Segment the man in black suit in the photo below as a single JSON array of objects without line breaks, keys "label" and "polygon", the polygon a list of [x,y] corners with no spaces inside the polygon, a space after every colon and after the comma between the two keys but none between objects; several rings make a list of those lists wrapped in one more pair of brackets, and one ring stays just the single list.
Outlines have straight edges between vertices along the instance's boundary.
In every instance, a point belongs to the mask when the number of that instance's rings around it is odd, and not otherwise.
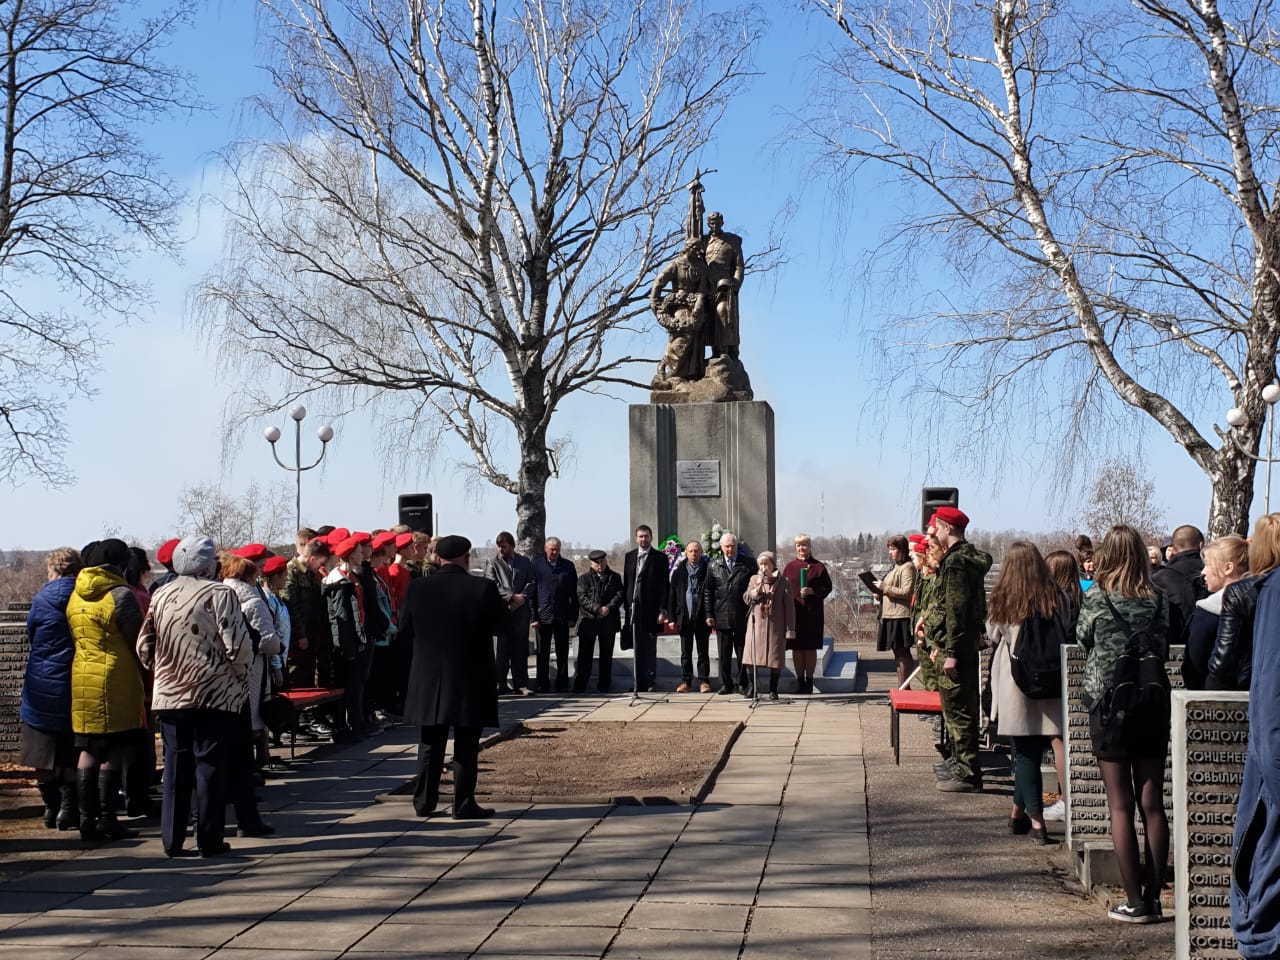
[{"label": "man in black suit", "polygon": [[699,693],[708,693],[711,689],[709,679],[709,636],[712,628],[707,624],[704,603],[704,589],[708,567],[700,541],[692,540],[685,547],[684,556],[671,571],[669,595],[666,607],[668,615],[679,631],[681,639],[681,659],[682,681],[676,689],[677,693],[690,692],[694,682],[694,651],[696,646],[697,658],[697,680]]},{"label": "man in black suit", "polygon": [[[496,654],[499,695],[530,692],[528,669],[530,614],[532,606],[528,598],[533,588],[530,560],[515,552],[515,540],[511,532],[503,531],[496,537],[497,555],[488,561],[485,571],[486,578],[494,582],[509,611],[505,627],[498,633]],[[512,686],[505,685],[509,672]]]},{"label": "man in black suit", "polygon": [[422,728],[413,804],[419,816],[429,817],[435,810],[449,729],[454,732],[454,798],[452,815],[455,820],[482,819],[493,815],[494,810],[480,807],[475,800],[480,735],[484,726],[498,726],[496,672],[492,639],[506,624],[507,609],[493,581],[469,575],[471,543],[463,536],[441,537],[435,551],[442,565],[433,576],[411,580],[401,613],[400,630],[412,637],[413,651],[404,721]]},{"label": "man in black suit", "polygon": [[634,664],[637,692],[644,692],[655,688],[656,638],[667,618],[665,610],[668,587],[668,561],[665,555],[651,548],[653,531],[643,523],[635,531],[636,549],[627,552],[624,558],[623,597],[626,612],[622,642],[623,649],[634,648]]}]

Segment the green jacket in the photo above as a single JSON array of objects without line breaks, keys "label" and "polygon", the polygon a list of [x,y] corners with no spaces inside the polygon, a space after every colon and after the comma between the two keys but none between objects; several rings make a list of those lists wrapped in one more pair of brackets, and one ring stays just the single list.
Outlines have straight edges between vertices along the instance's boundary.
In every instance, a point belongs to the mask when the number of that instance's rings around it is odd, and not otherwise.
[{"label": "green jacket", "polygon": [[974,547],[969,541],[961,540],[952,546],[942,558],[935,579],[931,608],[925,619],[926,641],[939,651],[942,657],[976,659],[980,638],[984,635],[986,606],[984,577],[992,564],[992,556]]},{"label": "green jacket", "polygon": [[937,579],[936,573],[932,574],[925,574],[918,571],[915,587],[913,610],[913,629],[915,623],[923,620],[926,625],[924,644],[926,650],[931,650],[928,626],[929,616],[933,609]]},{"label": "green jacket", "polygon": [[[1091,702],[1100,699],[1110,685],[1116,662],[1129,645],[1126,633],[1111,612],[1106,601],[1107,595],[1096,582],[1085,592],[1077,624],[1076,638],[1087,652],[1082,687]],[[1157,612],[1157,598],[1130,598],[1111,594],[1111,602],[1135,634],[1147,630],[1153,651],[1164,661],[1168,656],[1168,602],[1160,602]]]}]

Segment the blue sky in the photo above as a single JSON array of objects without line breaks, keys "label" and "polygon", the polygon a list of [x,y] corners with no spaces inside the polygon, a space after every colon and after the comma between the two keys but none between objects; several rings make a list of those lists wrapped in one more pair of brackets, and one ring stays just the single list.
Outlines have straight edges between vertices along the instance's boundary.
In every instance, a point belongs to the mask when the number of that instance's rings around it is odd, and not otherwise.
[{"label": "blue sky", "polygon": [[[883,372],[869,338],[905,295],[924,296],[949,282],[925,260],[888,290],[865,286],[856,267],[910,202],[870,172],[836,191],[804,146],[788,143],[789,114],[803,107],[817,69],[808,52],[835,36],[823,22],[780,3],[770,13],[774,25],[758,58],[763,74],[730,111],[699,164],[721,171],[706,179],[706,208],[723,210],[727,229],[743,234],[748,250],[766,240],[772,221],[788,205],[795,210],[784,239],[787,262],[768,277],[749,276],[742,291],[743,357],[759,398],[773,405],[777,429],[778,538],[802,529],[816,535],[913,526],[921,484],[960,486],[962,504],[979,528],[1049,530],[1074,523],[1084,491],[1058,491],[1031,451],[980,467],[947,468],[948,439],[911,429],[911,397],[886,406],[876,398]],[[220,217],[206,198],[220,187],[216,151],[246,131],[243,100],[266,84],[256,47],[253,4],[213,0],[202,8],[195,27],[175,38],[171,55],[195,74],[210,112],[166,122],[148,134],[171,174],[188,188],[182,264],[147,255],[135,267],[153,283],[154,304],[140,323],[110,328],[95,398],[72,401],[68,411],[75,485],[50,491],[31,481],[6,493],[7,519],[0,546],[33,549],[86,542],[110,528],[149,545],[174,533],[182,488],[212,482],[233,493],[252,483],[293,482],[275,463],[260,431],[270,423],[292,428],[283,414],[247,427],[229,452],[222,445],[224,410],[238,384],[223,378],[190,317],[189,290],[221,253]],[[373,422],[355,414],[340,421],[323,468],[304,476],[303,521],[366,528],[392,523],[399,492],[432,491],[442,527],[484,542],[515,523],[513,497],[492,488],[469,492],[453,463],[467,456],[459,446],[433,464],[408,455],[404,465],[384,463],[377,452]],[[628,540],[626,404],[648,401],[637,391],[622,402],[583,396],[564,405],[552,433],[572,436],[578,452],[548,489],[548,533],[588,544]],[[1127,414],[1119,452],[1143,455],[1170,521],[1204,523],[1209,484],[1180,449],[1136,414]],[[1008,426],[1024,452],[1045,441],[1011,409]],[[324,412],[315,404],[304,433],[304,457],[314,456]],[[664,339],[656,331],[645,346],[656,357]]]}]

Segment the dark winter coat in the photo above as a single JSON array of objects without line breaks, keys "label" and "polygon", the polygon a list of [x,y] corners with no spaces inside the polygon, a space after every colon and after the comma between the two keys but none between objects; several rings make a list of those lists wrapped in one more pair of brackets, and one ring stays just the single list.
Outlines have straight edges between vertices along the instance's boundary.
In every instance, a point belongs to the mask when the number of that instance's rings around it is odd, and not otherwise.
[{"label": "dark winter coat", "polygon": [[[795,608],[795,638],[788,644],[791,649],[817,650],[822,647],[825,632],[824,613],[824,602],[833,590],[833,583],[825,565],[811,557],[806,563],[794,558],[783,569],[782,574],[788,581]],[[811,596],[801,596],[800,571],[805,569],[805,586],[815,591]]]},{"label": "dark winter coat", "polygon": [[384,640],[390,627],[390,619],[377,602],[378,592],[377,577],[372,567],[367,561],[354,570],[364,599],[364,632],[369,642],[378,643]]},{"label": "dark winter coat", "polygon": [[713,618],[716,629],[730,629],[740,633],[745,630],[747,619],[747,602],[743,599],[750,579],[757,571],[757,565],[751,557],[740,554],[735,558],[732,571],[728,566],[723,554],[718,554],[710,561],[704,592],[704,608],[708,617]]},{"label": "dark winter coat", "polygon": [[365,646],[367,639],[364,632],[361,602],[356,581],[343,574],[340,568],[334,568],[325,578],[322,584],[322,595],[325,601],[328,613],[331,643],[335,654],[345,660],[354,660]]},{"label": "dark winter coat", "polygon": [[1205,690],[1249,690],[1251,682],[1255,609],[1258,595],[1258,585],[1263,578],[1256,576],[1241,579],[1228,585],[1223,592],[1222,607],[1213,649],[1208,661],[1205,679]]},{"label": "dark winter coat", "polygon": [[534,581],[532,618],[534,622],[543,624],[560,623],[575,624],[578,615],[577,582],[578,573],[572,563],[560,555],[553,565],[544,554],[531,560],[531,568]]},{"label": "dark winter coat", "polygon": [[[1231,925],[1241,956],[1247,960],[1272,958],[1280,954],[1280,698],[1269,696],[1250,696],[1248,708],[1248,745],[1235,822],[1230,893]],[[1254,629],[1259,641],[1253,649],[1253,673],[1260,691],[1275,691],[1280,684],[1280,571],[1273,571],[1258,582]]]},{"label": "dark winter coat", "polygon": [[48,582],[33,599],[26,623],[29,650],[21,696],[20,717],[22,722],[41,730],[55,732],[71,730],[71,666],[76,647],[66,617],[65,610],[75,585],[75,576],[63,576]]},{"label": "dark winter coat", "polygon": [[[671,571],[666,609],[669,616],[682,633],[691,630],[696,626],[705,628],[706,610],[704,601],[706,581],[710,565],[704,556],[697,567],[691,569],[686,559],[681,559]],[[688,594],[691,576],[693,581],[693,609],[690,613],[688,606]]]},{"label": "dark winter coat", "polygon": [[1185,648],[1180,670],[1185,688],[1189,690],[1204,690],[1209,661],[1215,647],[1225,588],[1198,602],[1189,623],[1185,638]]},{"label": "dark winter coat", "polygon": [[642,631],[654,635],[661,630],[658,620],[660,615],[665,615],[669,580],[669,558],[660,551],[651,548],[637,585],[638,548],[628,551],[624,557],[623,585],[624,597],[624,629],[630,628],[633,618]]},{"label": "dark winter coat", "polygon": [[431,577],[415,579],[410,583],[401,615],[400,631],[413,642],[413,649],[404,714],[405,722],[412,725],[498,726],[497,673],[492,639],[505,625],[508,611],[494,583],[483,577],[473,577],[457,565],[447,564]]},{"label": "dark winter coat", "polygon": [[[617,633],[621,627],[621,608],[623,600],[623,582],[615,571],[607,568],[600,573],[590,570],[580,576],[577,583],[577,594],[580,614],[579,623],[589,621],[596,625],[598,631]],[[608,613],[602,617],[599,613],[600,607],[608,607]]]},{"label": "dark winter coat", "polygon": [[1165,564],[1152,573],[1152,581],[1166,598],[1169,618],[1169,641],[1173,644],[1183,643],[1197,601],[1209,595],[1203,576],[1203,561],[1199,548],[1178,553]]}]

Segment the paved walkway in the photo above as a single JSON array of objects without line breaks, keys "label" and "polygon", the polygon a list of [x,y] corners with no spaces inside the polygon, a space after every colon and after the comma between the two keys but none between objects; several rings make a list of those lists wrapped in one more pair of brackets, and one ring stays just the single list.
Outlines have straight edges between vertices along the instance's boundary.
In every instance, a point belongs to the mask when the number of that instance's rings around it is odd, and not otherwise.
[{"label": "paved walkway", "polygon": [[0,956],[25,960],[253,958],[259,960],[316,960],[401,955],[421,958],[594,957],[650,959],[870,957],[871,899],[865,770],[858,708],[844,701],[803,698],[754,710],[715,696],[681,695],[668,702],[629,706],[626,700],[530,698],[503,702],[504,722],[523,716],[569,720],[743,720],[747,724],[706,802],[696,808],[499,805],[495,820],[470,824],[414,817],[410,803],[372,801],[412,776],[415,749],[408,728],[397,728],[364,745],[318,750],[288,778],[272,781],[262,796],[277,836],[262,840],[233,839],[234,856],[218,861],[165,860],[153,826],[140,840],[108,844],[0,884]]}]

